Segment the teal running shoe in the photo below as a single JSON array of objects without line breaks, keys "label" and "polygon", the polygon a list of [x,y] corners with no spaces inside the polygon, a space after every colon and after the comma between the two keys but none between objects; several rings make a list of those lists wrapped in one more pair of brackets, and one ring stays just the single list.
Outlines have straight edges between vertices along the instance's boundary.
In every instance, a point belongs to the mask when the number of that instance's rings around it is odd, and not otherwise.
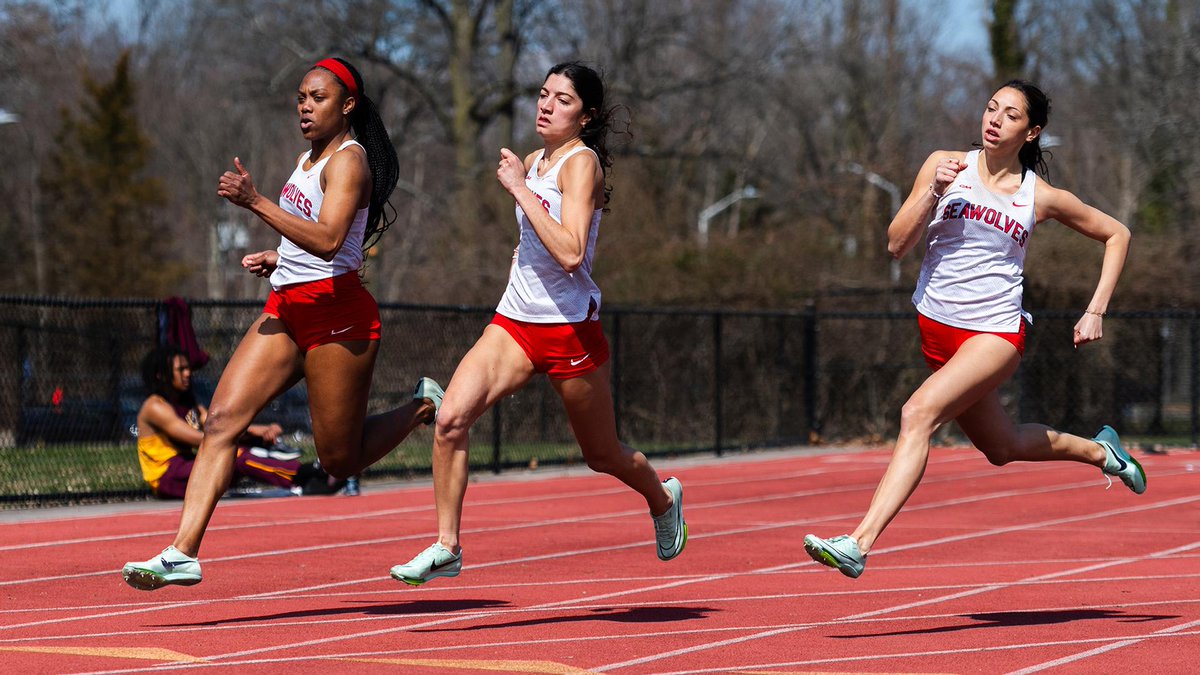
[{"label": "teal running shoe", "polygon": [[426,377],[422,377],[417,384],[413,395],[413,399],[420,402],[422,401],[434,406],[435,411],[433,416],[424,424],[428,426],[436,420],[437,414],[441,407],[444,396],[444,390],[437,382],[430,378]]},{"label": "teal running shoe", "polygon": [[1124,484],[1136,494],[1141,494],[1145,492],[1147,483],[1145,473],[1141,465],[1123,447],[1117,433],[1112,427],[1105,425],[1093,440],[1106,449],[1106,462],[1102,470],[1105,474],[1119,477]]},{"label": "teal running shoe", "polygon": [[122,576],[127,584],[138,590],[151,591],[169,585],[191,586],[200,583],[202,579],[201,567],[197,559],[183,554],[174,547],[169,545],[160,555],[144,562],[129,562],[123,567]]},{"label": "teal running shoe", "polygon": [[824,565],[837,569],[844,575],[851,578],[858,578],[864,570],[865,564],[865,557],[861,552],[856,540],[847,535],[836,536],[825,540],[810,534],[804,538],[804,547],[812,559]]},{"label": "teal running shoe", "polygon": [[404,565],[398,565],[390,569],[391,577],[412,586],[418,586],[437,577],[454,577],[460,574],[462,562],[462,552],[456,555],[439,543],[435,543]]},{"label": "teal running shoe", "polygon": [[677,557],[684,549],[688,535],[688,529],[682,513],[683,500],[681,482],[677,479],[672,477],[663,482],[664,487],[670,492],[673,498],[673,504],[666,512],[658,516],[652,516],[655,530],[657,554],[660,560],[667,561]]}]

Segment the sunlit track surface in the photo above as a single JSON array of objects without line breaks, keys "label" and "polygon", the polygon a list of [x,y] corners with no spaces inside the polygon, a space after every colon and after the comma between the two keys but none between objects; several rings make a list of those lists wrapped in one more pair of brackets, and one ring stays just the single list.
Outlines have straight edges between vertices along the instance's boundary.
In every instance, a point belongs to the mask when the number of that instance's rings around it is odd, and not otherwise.
[{"label": "sunlit track surface", "polygon": [[201,551],[205,580],[198,586],[139,593],[123,584],[118,570],[125,561],[146,559],[170,542],[179,510],[155,505],[70,510],[0,523],[0,668],[15,673],[251,672],[526,673],[1004,673],[1193,672],[1200,649],[1200,476],[1200,454],[1139,455],[1149,475],[1149,490],[1137,497],[1118,483],[1109,490],[1098,469],[1069,463],[990,465],[972,449],[935,449],[923,484],[871,553],[864,576],[854,581],[808,560],[801,542],[806,532],[831,536],[853,530],[889,457],[886,449],[835,452],[800,450],[658,464],[661,473],[681,478],[691,536],[684,555],[666,564],[655,558],[652,525],[641,498],[609,478],[580,471],[551,471],[480,480],[467,491],[463,574],[413,589],[388,578],[388,570],[435,539],[431,489],[427,485],[369,486],[363,496],[222,502]]}]

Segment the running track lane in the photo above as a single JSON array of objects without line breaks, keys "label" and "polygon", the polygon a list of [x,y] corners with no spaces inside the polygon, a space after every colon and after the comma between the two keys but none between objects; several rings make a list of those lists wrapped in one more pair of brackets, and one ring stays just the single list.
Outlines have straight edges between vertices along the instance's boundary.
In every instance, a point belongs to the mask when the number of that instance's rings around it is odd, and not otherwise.
[{"label": "running track lane", "polygon": [[684,556],[666,565],[655,558],[645,504],[608,477],[554,472],[478,482],[469,489],[465,523],[466,564],[463,575],[412,589],[388,579],[387,568],[419,551],[434,538],[431,493],[426,485],[367,491],[363,496],[225,502],[218,508],[203,551],[205,583],[144,594],[125,587],[117,572],[124,561],[147,558],[170,540],[179,510],[143,504],[119,515],[83,515],[0,524],[0,666],[5,672],[90,673],[182,672],[397,673],[529,672],[700,673],[738,672],[999,673],[1191,672],[1191,654],[1200,653],[1200,493],[1194,452],[1142,457],[1150,477],[1148,493],[1136,497],[1118,483],[1109,490],[1096,469],[1062,463],[991,468],[974,450],[934,450],[925,481],[871,556],[865,576],[853,581],[807,560],[799,540],[809,531],[828,536],[853,529],[889,457],[883,450],[818,455],[805,450],[662,465],[659,471],[682,478],[691,537]]}]

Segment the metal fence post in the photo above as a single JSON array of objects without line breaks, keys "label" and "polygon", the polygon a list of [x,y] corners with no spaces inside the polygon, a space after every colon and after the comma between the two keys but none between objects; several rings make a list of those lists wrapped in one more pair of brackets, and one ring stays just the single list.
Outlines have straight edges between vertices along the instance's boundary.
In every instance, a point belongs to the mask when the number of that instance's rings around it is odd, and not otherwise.
[{"label": "metal fence post", "polygon": [[493,436],[492,440],[493,444],[492,471],[497,474],[501,472],[502,421],[501,412],[501,401],[497,401],[492,410]]},{"label": "metal fence post", "polygon": [[621,375],[620,362],[621,340],[621,312],[613,312],[612,339],[610,353],[611,372],[610,372],[615,424],[618,438],[622,438],[621,391]]},{"label": "metal fence post", "polygon": [[1190,323],[1191,348],[1190,353],[1191,370],[1190,377],[1190,407],[1191,429],[1191,446],[1194,450],[1200,446],[1200,312],[1193,310]]},{"label": "metal fence post", "polygon": [[723,445],[723,394],[722,351],[722,314],[717,311],[712,315],[713,323],[713,347],[714,353],[713,360],[714,388],[714,447],[717,456],[721,456]]},{"label": "metal fence post", "polygon": [[804,344],[804,382],[805,414],[810,442],[819,438],[821,430],[821,424],[817,417],[817,400],[819,389],[819,364],[818,341],[819,330],[817,312],[814,304],[809,303],[803,316]]},{"label": "metal fence post", "polygon": [[120,438],[120,395],[121,365],[119,357],[121,353],[121,343],[115,335],[109,335],[109,352],[111,356],[109,366],[109,403],[111,407],[111,420],[110,435]]},{"label": "metal fence post", "polygon": [[29,394],[32,387],[32,357],[30,353],[29,341],[24,326],[17,329],[17,348],[20,365],[17,387],[16,407],[15,442],[24,438],[25,408],[30,402]]}]

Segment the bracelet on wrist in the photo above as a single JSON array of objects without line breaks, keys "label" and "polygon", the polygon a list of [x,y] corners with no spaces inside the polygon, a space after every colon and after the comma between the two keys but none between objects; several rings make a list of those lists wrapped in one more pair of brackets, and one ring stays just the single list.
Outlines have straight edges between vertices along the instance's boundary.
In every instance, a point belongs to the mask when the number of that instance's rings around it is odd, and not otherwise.
[{"label": "bracelet on wrist", "polygon": [[934,188],[935,184],[934,182],[931,182],[928,189],[929,193],[934,196],[935,200],[940,200],[943,195],[936,192]]},{"label": "bracelet on wrist", "polygon": [[1086,309],[1085,310],[1085,314],[1089,314],[1102,318],[1105,316],[1105,312],[1097,312]]}]

